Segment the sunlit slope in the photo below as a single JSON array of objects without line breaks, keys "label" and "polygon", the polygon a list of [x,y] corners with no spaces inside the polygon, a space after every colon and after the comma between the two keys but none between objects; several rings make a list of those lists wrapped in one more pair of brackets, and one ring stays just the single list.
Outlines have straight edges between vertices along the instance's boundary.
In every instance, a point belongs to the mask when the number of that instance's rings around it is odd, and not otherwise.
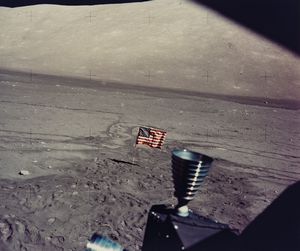
[{"label": "sunlit slope", "polygon": [[40,5],[12,9],[0,7],[0,68],[21,71],[85,78],[128,83],[149,86],[158,86],[212,93],[286,99],[300,99],[300,64],[299,59],[283,49],[260,37],[198,5],[183,1],[162,0],[146,2],[109,5],[83,6],[68,6]]}]

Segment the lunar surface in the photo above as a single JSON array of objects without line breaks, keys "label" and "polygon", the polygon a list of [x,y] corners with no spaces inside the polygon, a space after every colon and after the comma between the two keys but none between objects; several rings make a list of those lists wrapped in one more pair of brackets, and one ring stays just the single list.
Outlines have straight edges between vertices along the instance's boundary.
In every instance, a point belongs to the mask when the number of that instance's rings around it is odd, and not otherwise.
[{"label": "lunar surface", "polygon": [[[299,156],[300,148],[299,103],[299,58],[276,45],[198,5],[187,2],[174,2],[166,0],[133,3],[84,6],[39,5],[14,8],[0,7],[0,243],[0,251],[60,251],[83,250],[89,238],[96,232],[106,236],[132,251],[141,250],[147,217],[150,207],[155,204],[176,204],[171,173],[171,153],[173,149],[188,149],[206,154],[214,158],[213,166],[194,200],[189,205],[192,210],[206,217],[226,224],[239,233],[287,187],[300,179]],[[134,146],[139,126],[157,127],[167,131],[167,138],[161,150],[144,146]]]}]

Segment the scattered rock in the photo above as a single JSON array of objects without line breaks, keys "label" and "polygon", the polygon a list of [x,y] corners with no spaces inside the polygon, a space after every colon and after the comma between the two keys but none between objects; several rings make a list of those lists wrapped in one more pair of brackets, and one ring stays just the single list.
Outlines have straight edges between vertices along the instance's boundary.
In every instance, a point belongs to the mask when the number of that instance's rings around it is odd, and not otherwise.
[{"label": "scattered rock", "polygon": [[131,235],[127,234],[124,235],[124,236],[128,241],[132,241],[133,239],[133,237]]},{"label": "scattered rock", "polygon": [[21,222],[20,221],[16,221],[15,223],[17,232],[22,235],[24,235],[26,230],[26,229],[25,225]]},{"label": "scattered rock", "polygon": [[30,175],[30,172],[27,170],[21,170],[19,173],[19,175],[24,175],[25,176]]},{"label": "scattered rock", "polygon": [[51,241],[52,237],[51,239],[51,236],[46,236],[45,239],[47,241]]},{"label": "scattered rock", "polygon": [[54,218],[50,218],[49,217],[48,222],[50,225],[54,223],[56,219]]},{"label": "scattered rock", "polygon": [[26,230],[25,233],[26,236],[25,241],[26,241],[36,244],[42,244],[43,242],[43,241],[39,232],[38,228],[33,225],[28,225]]},{"label": "scattered rock", "polygon": [[0,239],[4,241],[7,241],[12,235],[13,231],[11,226],[7,220],[0,220]]},{"label": "scattered rock", "polygon": [[26,202],[27,201],[26,198],[22,198],[19,202],[20,205],[24,205]]},{"label": "scattered rock", "polygon": [[20,251],[28,251],[28,249],[26,247],[22,246],[20,247]]},{"label": "scattered rock", "polygon": [[59,246],[64,243],[65,239],[63,236],[51,236],[51,243],[56,246]]}]

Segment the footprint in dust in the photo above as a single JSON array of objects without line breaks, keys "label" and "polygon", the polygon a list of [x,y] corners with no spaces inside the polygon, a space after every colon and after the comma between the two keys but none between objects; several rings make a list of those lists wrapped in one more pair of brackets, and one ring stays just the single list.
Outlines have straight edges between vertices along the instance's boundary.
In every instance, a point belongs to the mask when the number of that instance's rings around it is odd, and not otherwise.
[{"label": "footprint in dust", "polygon": [[[39,229],[35,226],[31,224],[27,224],[22,220],[14,218],[15,219],[5,218],[6,219],[0,218],[0,250],[4,250],[3,249],[6,244],[9,247],[4,249],[8,251],[11,247],[13,251],[14,250],[26,250],[26,245],[44,245],[44,240],[41,236]],[[22,245],[25,244],[25,246]]]},{"label": "footprint in dust", "polygon": [[126,125],[119,123],[115,123],[108,127],[106,134],[111,138],[113,143],[118,145],[120,146],[125,145],[128,140],[131,140],[132,136],[131,133],[131,129]]}]

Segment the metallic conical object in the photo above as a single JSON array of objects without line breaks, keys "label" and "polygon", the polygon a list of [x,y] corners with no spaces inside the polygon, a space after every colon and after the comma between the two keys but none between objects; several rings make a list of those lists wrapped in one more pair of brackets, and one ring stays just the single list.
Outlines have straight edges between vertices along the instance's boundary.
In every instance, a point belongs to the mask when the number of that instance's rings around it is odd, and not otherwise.
[{"label": "metallic conical object", "polygon": [[204,155],[200,153],[189,151],[185,149],[183,150],[174,150],[172,153],[172,170],[174,186],[175,190],[174,195],[178,200],[178,204],[176,207],[176,213],[181,216],[185,217],[188,216],[189,212],[187,205],[195,196],[200,186],[204,179],[207,175],[213,161],[211,157]]}]

